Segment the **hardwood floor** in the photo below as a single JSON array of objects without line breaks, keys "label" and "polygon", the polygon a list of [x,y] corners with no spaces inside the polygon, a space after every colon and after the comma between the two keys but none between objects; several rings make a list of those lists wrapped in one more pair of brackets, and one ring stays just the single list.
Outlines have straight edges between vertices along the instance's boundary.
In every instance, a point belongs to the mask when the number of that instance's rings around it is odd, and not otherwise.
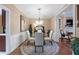
[{"label": "hardwood floor", "polygon": [[[61,41],[60,39],[59,46],[59,51],[58,55],[72,55],[72,51],[70,46],[70,42],[66,41],[68,40],[63,40]],[[25,42],[22,43],[24,44],[22,44],[11,53],[9,54],[12,55],[22,55],[20,49],[21,46],[27,45],[27,44],[26,40]]]},{"label": "hardwood floor", "polygon": [[59,46],[59,55],[72,55],[72,52],[70,42],[69,43],[68,39],[65,39],[61,41],[60,39]]},{"label": "hardwood floor", "polygon": [[20,49],[20,47],[26,45],[27,47],[27,41],[24,41],[21,45],[8,55],[22,55]]}]

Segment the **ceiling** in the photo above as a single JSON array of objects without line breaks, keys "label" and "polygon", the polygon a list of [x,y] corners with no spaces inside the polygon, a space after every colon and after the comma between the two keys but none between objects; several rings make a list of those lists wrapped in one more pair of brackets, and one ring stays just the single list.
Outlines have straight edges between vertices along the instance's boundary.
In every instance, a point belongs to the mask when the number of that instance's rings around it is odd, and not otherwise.
[{"label": "ceiling", "polygon": [[71,5],[63,11],[60,15],[62,16],[63,15],[67,17],[72,17],[73,15],[73,6]]},{"label": "ceiling", "polygon": [[38,8],[41,8],[40,13],[40,18],[46,20],[44,19],[49,19],[53,17],[57,12],[59,10],[63,7],[64,7],[64,4],[15,4],[16,7],[22,12],[26,15],[26,17],[30,18],[31,19],[38,19],[39,17],[39,12]]}]

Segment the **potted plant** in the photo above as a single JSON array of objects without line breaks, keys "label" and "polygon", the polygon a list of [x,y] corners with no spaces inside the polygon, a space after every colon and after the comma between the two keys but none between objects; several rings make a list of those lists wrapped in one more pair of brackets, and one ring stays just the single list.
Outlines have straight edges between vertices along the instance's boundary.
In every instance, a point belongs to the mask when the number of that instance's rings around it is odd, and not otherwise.
[{"label": "potted plant", "polygon": [[32,24],[30,24],[29,27],[30,36],[32,37]]},{"label": "potted plant", "polygon": [[71,42],[71,47],[75,55],[79,55],[79,38],[75,37],[71,38],[73,39]]}]

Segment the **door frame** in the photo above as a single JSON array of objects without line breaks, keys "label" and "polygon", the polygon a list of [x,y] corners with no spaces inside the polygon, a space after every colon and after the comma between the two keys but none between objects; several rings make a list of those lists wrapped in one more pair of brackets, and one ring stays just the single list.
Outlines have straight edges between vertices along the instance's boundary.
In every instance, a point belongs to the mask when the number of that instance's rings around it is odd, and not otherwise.
[{"label": "door frame", "polygon": [[9,9],[4,5],[0,5],[0,8],[6,10],[6,34],[5,32],[6,40],[6,52],[3,54],[9,54],[10,50],[10,42],[11,32],[11,28],[10,24],[11,26],[10,19],[11,21],[10,16],[11,12],[10,9]]}]

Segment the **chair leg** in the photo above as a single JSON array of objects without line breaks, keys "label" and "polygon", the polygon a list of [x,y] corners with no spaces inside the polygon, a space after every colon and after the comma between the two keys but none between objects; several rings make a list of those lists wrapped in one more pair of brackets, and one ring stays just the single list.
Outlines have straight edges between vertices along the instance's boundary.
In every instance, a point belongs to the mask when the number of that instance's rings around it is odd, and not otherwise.
[{"label": "chair leg", "polygon": [[44,41],[44,46],[45,44],[45,39]]},{"label": "chair leg", "polygon": [[29,45],[30,41],[27,41],[27,45]]},{"label": "chair leg", "polygon": [[53,45],[52,41],[51,40],[51,45]]},{"label": "chair leg", "polygon": [[48,41],[52,44],[50,45],[53,45],[52,41]]},{"label": "chair leg", "polygon": [[42,52],[44,52],[44,49],[42,45]]},{"label": "chair leg", "polygon": [[35,42],[34,40],[34,44],[35,46]]},{"label": "chair leg", "polygon": [[[44,52],[44,47],[43,46],[39,46],[42,47],[42,52]],[[35,54],[36,52],[36,45],[35,47]]]},{"label": "chair leg", "polygon": [[35,47],[35,54],[36,52],[36,45]]}]

